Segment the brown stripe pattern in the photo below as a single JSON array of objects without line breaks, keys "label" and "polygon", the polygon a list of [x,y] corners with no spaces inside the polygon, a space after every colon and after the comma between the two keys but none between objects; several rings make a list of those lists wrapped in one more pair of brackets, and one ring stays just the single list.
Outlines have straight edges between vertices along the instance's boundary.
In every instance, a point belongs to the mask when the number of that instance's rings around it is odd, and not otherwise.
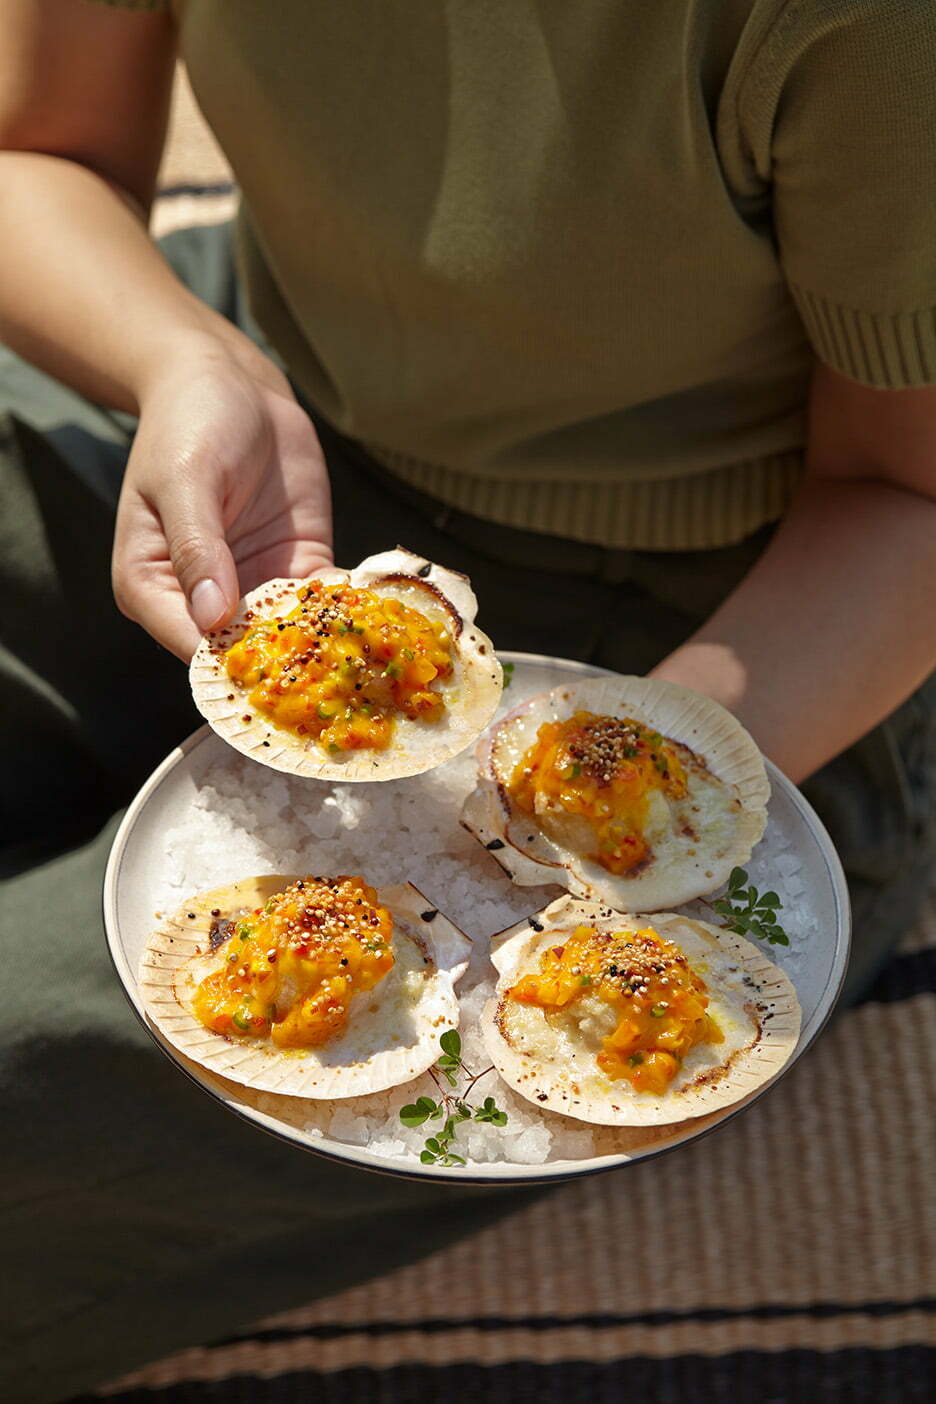
[{"label": "brown stripe pattern", "polygon": [[932,1095],[936,1065],[936,899],[865,1003],[835,1020],[816,1046],[772,1093],[713,1135],[658,1161],[570,1184],[513,1217],[424,1261],[300,1310],[269,1319],[235,1340],[181,1352],[109,1385],[100,1397],[165,1404],[199,1404],[210,1399],[380,1401],[393,1404],[425,1397],[508,1404],[523,1400],[600,1401],[645,1397],[668,1404],[719,1404],[737,1400],[806,1401],[820,1397],[892,1404],[932,1399],[936,1367],[936,1203],[932,1191],[936,1147]]},{"label": "brown stripe pattern", "polygon": [[[220,223],[231,219],[236,211],[237,195],[229,165],[198,109],[183,66],[179,63],[174,87],[171,117],[164,158],[159,175],[159,192],[151,215],[151,231],[158,237],[189,227]],[[144,6],[152,4],[154,0],[143,0]]]}]

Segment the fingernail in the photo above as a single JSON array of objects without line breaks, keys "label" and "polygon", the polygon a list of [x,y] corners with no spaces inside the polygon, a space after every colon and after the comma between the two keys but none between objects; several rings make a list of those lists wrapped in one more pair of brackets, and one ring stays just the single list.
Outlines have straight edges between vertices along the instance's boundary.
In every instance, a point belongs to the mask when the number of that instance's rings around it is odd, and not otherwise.
[{"label": "fingernail", "polygon": [[193,588],[190,599],[190,610],[197,626],[204,632],[211,630],[221,619],[225,612],[225,601],[220,588],[214,580],[207,578],[198,582]]}]

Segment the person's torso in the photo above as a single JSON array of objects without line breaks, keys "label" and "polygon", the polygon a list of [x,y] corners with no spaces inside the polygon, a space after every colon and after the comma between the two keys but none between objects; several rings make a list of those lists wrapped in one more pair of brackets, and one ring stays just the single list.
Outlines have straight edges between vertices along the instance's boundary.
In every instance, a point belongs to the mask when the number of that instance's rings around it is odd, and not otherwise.
[{"label": "person's torso", "polygon": [[769,191],[747,185],[731,145],[737,129],[731,112],[756,0],[660,0],[653,4],[600,0],[291,0],[179,0],[182,46],[197,96],[234,167],[245,198],[244,256],[258,318],[319,410],[350,435],[418,459],[480,474],[659,478],[795,448],[802,440],[802,403],[810,353],[777,264],[770,228]]}]

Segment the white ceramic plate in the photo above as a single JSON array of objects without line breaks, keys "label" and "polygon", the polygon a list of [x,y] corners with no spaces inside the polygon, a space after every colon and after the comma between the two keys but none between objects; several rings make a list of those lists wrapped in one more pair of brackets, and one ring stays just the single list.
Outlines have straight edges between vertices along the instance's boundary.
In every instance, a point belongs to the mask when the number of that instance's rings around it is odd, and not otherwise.
[{"label": "white ceramic plate", "polygon": [[[320,1154],[381,1172],[434,1180],[539,1182],[565,1179],[639,1161],[703,1135],[762,1095],[773,1082],[723,1112],[666,1128],[646,1128],[646,1140],[631,1135],[627,1151],[537,1164],[470,1163],[463,1168],[438,1169],[408,1157],[388,1158],[328,1135],[310,1135],[282,1117],[251,1105],[247,1091],[180,1056],[145,1017],[137,989],[137,971],[142,951],[170,881],[166,835],[185,821],[206,770],[236,755],[206,725],[170,754],[135,796],[115,837],[104,881],[104,918],[110,955],[129,1001],[154,1040],[185,1074],[235,1113],[275,1135]],[[790,948],[771,947],[770,956],[786,969],[794,983],[803,1011],[802,1031],[795,1054],[778,1076],[783,1076],[818,1034],[831,1012],[844,979],[850,940],[850,917],[847,887],[838,857],[822,824],[798,790],[768,761],[772,793],[767,834],[748,864],[757,886],[788,886],[784,919],[792,938]],[[501,707],[505,711],[527,696],[604,670],[573,662],[530,655],[502,653],[501,661],[514,664],[513,680]],[[705,917],[692,903],[686,910]],[[531,913],[538,894],[531,891]]]}]

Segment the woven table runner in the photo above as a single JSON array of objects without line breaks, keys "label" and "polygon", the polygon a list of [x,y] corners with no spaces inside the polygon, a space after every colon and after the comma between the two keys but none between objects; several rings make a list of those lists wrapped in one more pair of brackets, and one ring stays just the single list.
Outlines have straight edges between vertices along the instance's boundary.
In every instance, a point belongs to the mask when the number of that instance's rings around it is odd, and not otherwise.
[{"label": "woven table runner", "polygon": [[893,1404],[936,1399],[936,1224],[933,1093],[936,1064],[936,897],[864,1004],[836,1018],[815,1046],[774,1090],[715,1134],[652,1162],[572,1183],[506,1221],[422,1262],[300,1310],[263,1321],[234,1340],[181,1352],[113,1383],[100,1396],[133,1404],[204,1404],[208,1401],[379,1401],[451,1400],[458,1404],[603,1403],[724,1404],[842,1400]]}]

